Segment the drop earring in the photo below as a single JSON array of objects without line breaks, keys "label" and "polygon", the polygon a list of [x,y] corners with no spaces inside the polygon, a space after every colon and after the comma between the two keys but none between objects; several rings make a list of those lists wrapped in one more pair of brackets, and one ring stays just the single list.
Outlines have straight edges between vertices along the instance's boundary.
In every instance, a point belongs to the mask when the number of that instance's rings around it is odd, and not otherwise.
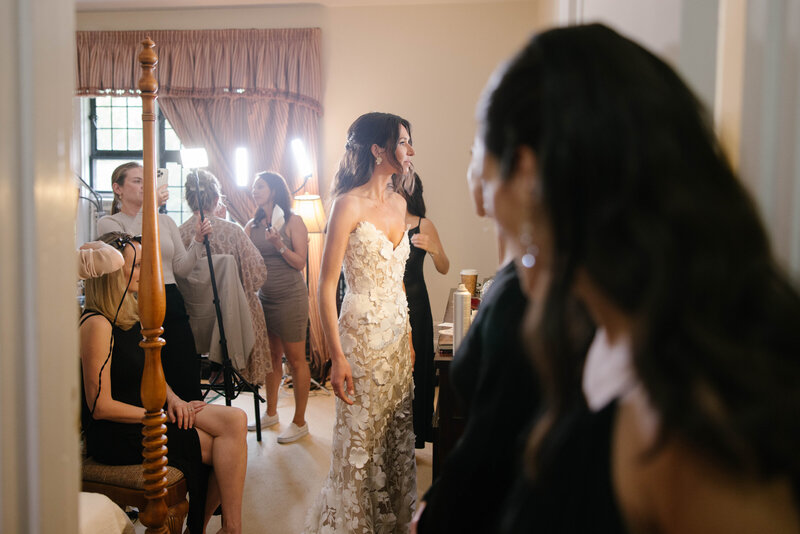
[{"label": "drop earring", "polygon": [[378,166],[382,163],[383,159],[380,155],[376,157],[375,162],[376,166]]},{"label": "drop earring", "polygon": [[539,250],[533,243],[533,238],[532,233],[533,227],[532,223],[526,221],[521,226],[519,238],[520,243],[525,251],[521,259],[522,265],[526,268],[530,268],[534,267]]}]

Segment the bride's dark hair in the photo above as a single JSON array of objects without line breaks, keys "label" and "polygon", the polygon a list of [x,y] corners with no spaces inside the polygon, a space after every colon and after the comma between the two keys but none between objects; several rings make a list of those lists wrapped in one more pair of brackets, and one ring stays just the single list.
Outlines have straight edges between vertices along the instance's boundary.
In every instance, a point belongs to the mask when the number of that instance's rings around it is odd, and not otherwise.
[{"label": "bride's dark hair", "polygon": [[358,117],[353,123],[348,130],[345,152],[341,160],[333,182],[332,191],[334,198],[368,182],[374,170],[375,160],[371,150],[372,145],[375,144],[385,149],[385,156],[388,161],[398,172],[398,179],[395,183],[395,188],[399,184],[402,188],[411,191],[413,182],[413,172],[403,175],[402,165],[396,160],[395,151],[401,126],[405,127],[409,134],[409,144],[411,144],[411,126],[407,120],[393,114],[377,112],[371,112]]}]

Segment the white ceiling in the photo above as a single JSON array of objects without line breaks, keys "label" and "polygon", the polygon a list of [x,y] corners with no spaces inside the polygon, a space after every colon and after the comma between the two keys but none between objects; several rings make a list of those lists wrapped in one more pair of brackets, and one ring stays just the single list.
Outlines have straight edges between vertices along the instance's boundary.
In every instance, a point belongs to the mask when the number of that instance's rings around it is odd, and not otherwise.
[{"label": "white ceiling", "polygon": [[155,9],[210,8],[277,5],[321,5],[331,7],[354,6],[395,5],[424,4],[489,3],[498,3],[509,0],[75,0],[77,11],[97,11],[120,10]]}]

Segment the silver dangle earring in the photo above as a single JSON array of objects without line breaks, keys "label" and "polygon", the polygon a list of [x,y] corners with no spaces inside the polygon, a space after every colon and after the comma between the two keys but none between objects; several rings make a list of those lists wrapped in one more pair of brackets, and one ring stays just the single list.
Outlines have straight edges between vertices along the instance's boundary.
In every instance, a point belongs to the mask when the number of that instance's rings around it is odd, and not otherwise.
[{"label": "silver dangle earring", "polygon": [[376,166],[379,166],[382,162],[383,160],[381,156],[380,155],[376,157],[375,162]]},{"label": "silver dangle earring", "polygon": [[520,243],[525,251],[521,259],[522,265],[526,268],[530,268],[534,267],[539,250],[533,243],[533,238],[532,234],[533,228],[533,224],[527,221],[521,224],[519,239]]}]

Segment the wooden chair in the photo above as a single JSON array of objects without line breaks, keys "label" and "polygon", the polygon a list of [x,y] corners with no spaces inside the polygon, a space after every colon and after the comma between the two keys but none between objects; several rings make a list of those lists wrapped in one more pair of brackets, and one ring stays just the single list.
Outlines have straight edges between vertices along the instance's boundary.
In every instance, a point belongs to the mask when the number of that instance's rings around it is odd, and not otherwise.
[{"label": "wooden chair", "polygon": [[[141,464],[132,465],[114,466],[97,463],[93,459],[84,457],[83,461],[82,474],[82,491],[98,493],[105,495],[124,510],[129,506],[144,510],[147,502],[145,495],[144,478]],[[181,534],[185,519],[188,512],[187,489],[187,484],[182,472],[175,468],[167,467],[166,482],[166,494],[164,501],[167,507],[166,526],[170,534]]]}]

